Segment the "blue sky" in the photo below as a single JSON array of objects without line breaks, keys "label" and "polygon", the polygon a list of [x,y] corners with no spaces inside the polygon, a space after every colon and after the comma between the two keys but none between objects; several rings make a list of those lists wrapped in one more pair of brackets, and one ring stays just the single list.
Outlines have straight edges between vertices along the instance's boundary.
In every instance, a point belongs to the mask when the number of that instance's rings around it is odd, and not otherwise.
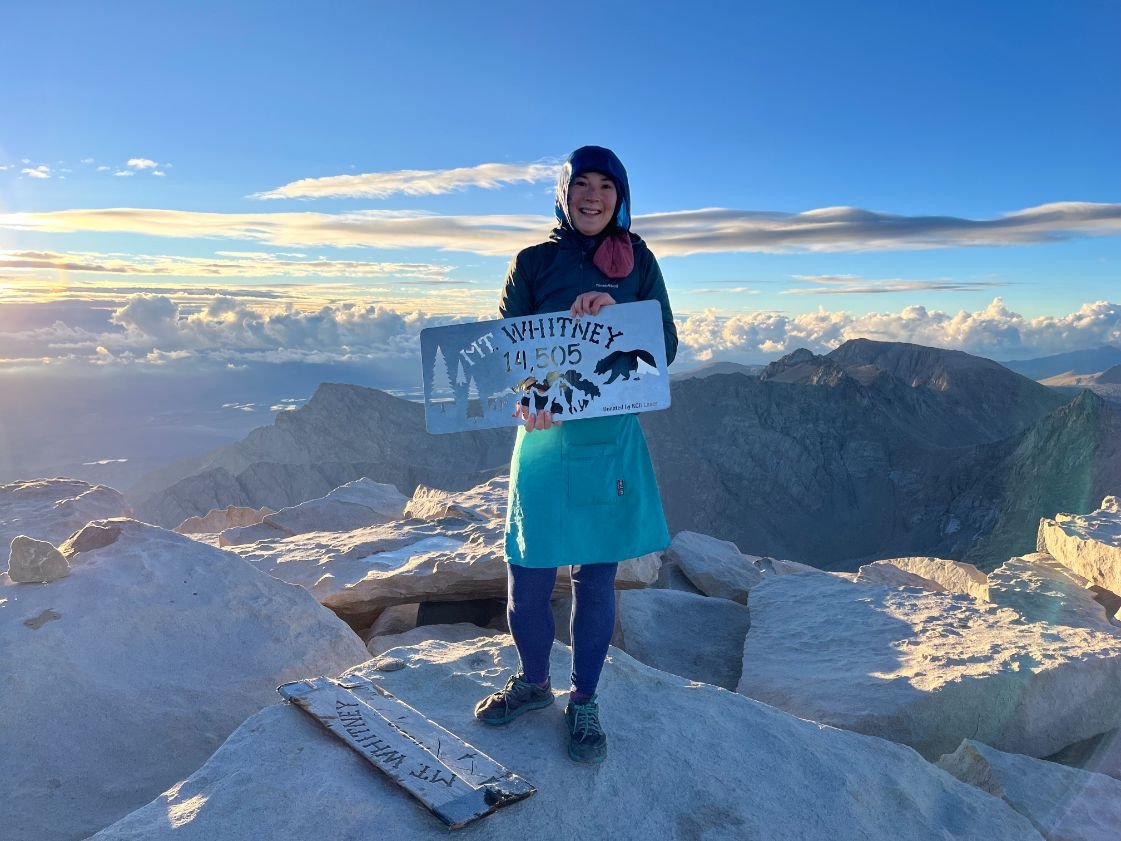
[{"label": "blue sky", "polygon": [[[338,3],[316,8],[290,3],[98,4],[30,2],[5,7],[0,52],[0,359],[25,368],[34,359],[186,366],[204,357],[279,362],[414,354],[418,328],[445,317],[490,318],[510,253],[541,238],[551,214],[551,166],[578,144],[612,146],[630,170],[638,231],[661,258],[690,362],[723,357],[758,362],[805,345],[821,352],[857,335],[955,347],[999,358],[1017,358],[1121,341],[1121,8],[1115,3],[602,3],[580,10],[533,3]],[[507,167],[490,189],[478,186],[488,165]]]}]

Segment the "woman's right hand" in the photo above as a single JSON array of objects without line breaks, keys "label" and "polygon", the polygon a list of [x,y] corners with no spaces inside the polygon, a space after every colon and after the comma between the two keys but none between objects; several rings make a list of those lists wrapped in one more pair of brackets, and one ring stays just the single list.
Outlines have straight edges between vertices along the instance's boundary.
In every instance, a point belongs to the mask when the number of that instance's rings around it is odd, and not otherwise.
[{"label": "woman's right hand", "polygon": [[516,407],[513,416],[522,419],[524,422],[526,431],[531,432],[535,430],[546,430],[554,426],[560,426],[563,421],[557,420],[553,420],[552,413],[547,411],[542,411],[535,413],[531,413],[528,406],[523,405],[519,403]]},{"label": "woman's right hand", "polygon": [[574,318],[579,318],[585,315],[597,316],[602,308],[617,303],[609,293],[593,291],[584,293],[578,296],[570,308],[570,315]]}]

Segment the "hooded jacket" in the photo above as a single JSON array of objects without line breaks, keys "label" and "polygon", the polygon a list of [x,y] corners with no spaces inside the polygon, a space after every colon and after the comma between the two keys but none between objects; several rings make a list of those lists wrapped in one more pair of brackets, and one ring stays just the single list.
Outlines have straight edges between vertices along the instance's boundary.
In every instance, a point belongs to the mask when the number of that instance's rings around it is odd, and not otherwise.
[{"label": "hooded jacket", "polygon": [[[505,545],[507,562],[523,566],[542,567],[617,562],[663,549],[670,541],[654,473],[637,415],[617,415],[582,419],[530,433],[519,427],[512,457]],[[559,223],[546,242],[522,250],[510,264],[499,307],[502,318],[568,310],[577,296],[590,291],[606,291],[619,303],[654,299],[661,303],[667,363],[676,356],[678,340],[663,277],[655,258],[641,238],[629,232],[630,193],[625,171],[613,153],[600,147],[584,147],[568,158],[558,182],[556,207]],[[575,230],[567,216],[567,191],[572,178],[589,171],[601,172],[615,180],[619,201],[612,222],[599,237],[588,237]],[[625,237],[633,252],[633,268],[625,277],[609,278],[596,266],[595,253],[611,236]]]},{"label": "hooded jacket", "polygon": [[[663,277],[655,257],[641,238],[629,231],[631,199],[628,177],[622,164],[611,150],[595,146],[584,146],[572,153],[562,167],[556,189],[555,212],[559,224],[551,233],[548,241],[523,250],[513,260],[508,271],[499,308],[500,315],[504,318],[567,310],[578,295],[593,291],[608,292],[618,304],[643,300],[659,300],[662,310],[667,365],[676,357],[678,337]],[[578,233],[568,214],[568,193],[572,179],[589,172],[601,172],[615,183],[618,201],[612,220],[600,235],[593,237]],[[619,241],[633,252],[633,269],[623,277],[609,278],[597,265],[597,253]]]}]

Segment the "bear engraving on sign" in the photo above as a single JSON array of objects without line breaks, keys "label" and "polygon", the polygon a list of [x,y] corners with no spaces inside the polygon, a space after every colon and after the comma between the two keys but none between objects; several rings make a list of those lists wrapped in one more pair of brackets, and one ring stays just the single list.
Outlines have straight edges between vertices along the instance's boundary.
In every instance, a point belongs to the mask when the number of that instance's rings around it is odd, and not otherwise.
[{"label": "bear engraving on sign", "polygon": [[637,372],[639,360],[656,369],[655,357],[649,351],[641,349],[626,351],[615,351],[601,359],[595,368],[595,373],[601,375],[611,373],[605,384],[611,384],[621,375],[625,381],[631,379],[631,375]]}]

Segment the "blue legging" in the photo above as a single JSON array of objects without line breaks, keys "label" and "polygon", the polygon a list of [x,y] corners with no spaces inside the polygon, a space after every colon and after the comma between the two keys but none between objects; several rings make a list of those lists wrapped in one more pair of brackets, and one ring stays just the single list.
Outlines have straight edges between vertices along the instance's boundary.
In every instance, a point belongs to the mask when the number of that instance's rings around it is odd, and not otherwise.
[{"label": "blue legging", "polygon": [[[595,692],[613,632],[615,620],[615,603],[614,582],[618,563],[589,564],[572,568],[573,606],[570,621],[570,638],[572,642],[572,684],[577,695],[591,697]],[[557,568],[532,568],[509,564],[507,615],[510,629],[516,644],[525,678],[534,683],[543,683],[549,674],[549,658],[555,635],[555,625],[550,605],[550,598],[555,585]]]}]

